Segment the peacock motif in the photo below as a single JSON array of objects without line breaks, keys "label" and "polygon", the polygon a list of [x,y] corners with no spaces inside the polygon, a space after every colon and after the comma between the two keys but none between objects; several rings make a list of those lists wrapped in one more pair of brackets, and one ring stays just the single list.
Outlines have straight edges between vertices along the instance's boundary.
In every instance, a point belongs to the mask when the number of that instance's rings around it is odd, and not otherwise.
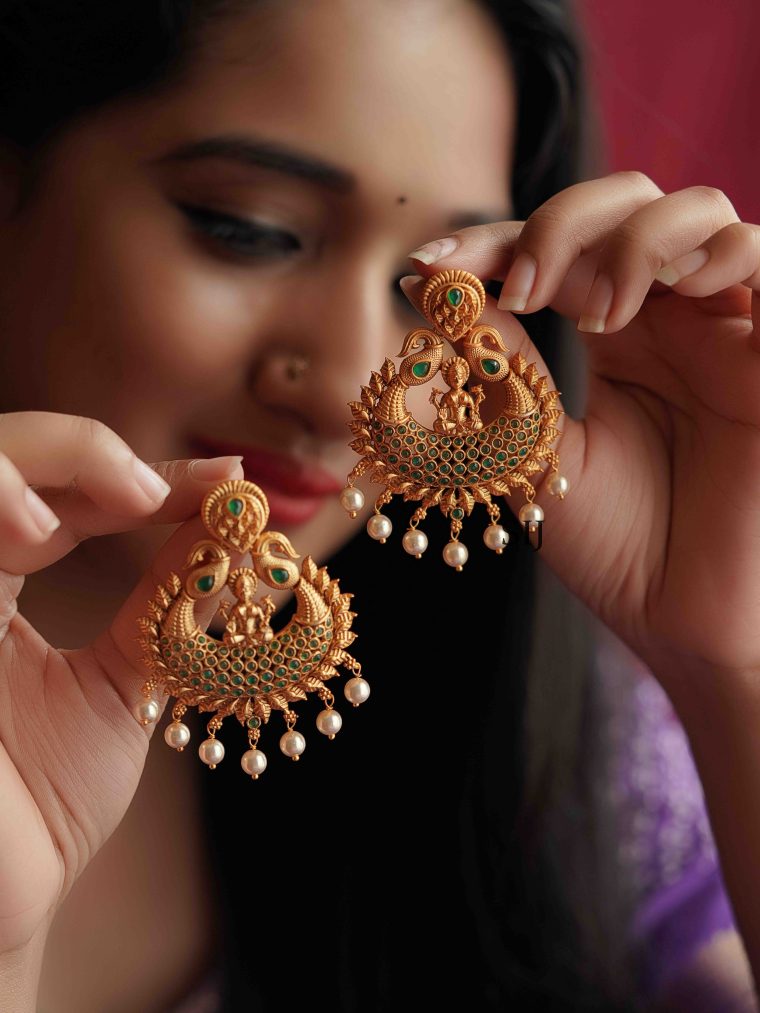
[{"label": "peacock motif", "polygon": [[[407,552],[419,558],[428,546],[427,535],[418,527],[431,507],[438,507],[450,521],[451,539],[443,551],[445,561],[460,571],[469,554],[459,539],[465,517],[471,514],[476,503],[485,505],[490,521],[483,535],[487,546],[500,554],[508,541],[494,497],[511,495],[512,488],[522,490],[527,499],[520,512],[527,542],[536,550],[542,543],[543,510],[534,501],[535,489],[529,478],[548,464],[552,472],[547,484],[550,492],[563,498],[569,485],[559,473],[559,455],[550,447],[560,434],[555,424],[562,411],[558,404],[559,394],[520,352],[511,355],[495,327],[477,324],[485,306],[485,291],[479,279],[467,271],[451,269],[431,276],[422,292],[423,311],[431,327],[417,327],[406,335],[399,356],[403,359],[398,367],[389,358],[362,389],[361,400],[348,403],[352,413],[353,448],[360,456],[341,495],[343,505],[354,517],[365,501],[362,493],[353,483],[364,474],[384,486],[367,525],[368,534],[384,543],[392,531],[391,520],[380,511],[396,495],[422,502],[412,515],[402,543]],[[431,428],[414,419],[406,404],[407,391],[440,377],[449,390],[432,388],[429,399],[437,414]],[[489,421],[480,416],[485,395],[483,384],[499,386],[502,400],[496,417]],[[454,346],[454,354],[444,358],[444,337]]]},{"label": "peacock motif", "polygon": [[[194,543],[188,554],[182,576],[172,572],[156,589],[145,614],[138,620],[143,658],[152,674],[143,686],[138,718],[146,725],[159,708],[150,696],[158,686],[176,699],[164,739],[180,752],[190,739],[189,729],[181,720],[189,707],[216,712],[207,725],[208,737],[199,748],[199,756],[213,770],[224,755],[224,746],[215,736],[225,718],[233,714],[247,732],[250,749],[241,758],[241,767],[255,779],[266,768],[267,760],[258,743],[262,726],[267,724],[273,711],[281,711],[287,728],[280,741],[281,752],[297,760],[305,748],[305,737],[295,729],[296,715],[290,705],[315,692],[325,706],[317,718],[317,728],[332,739],[343,723],[326,682],[338,674],[338,665],[353,674],[344,687],[345,697],[356,706],[368,699],[370,685],[362,678],[360,664],[346,651],[357,635],[350,630],[355,613],[349,608],[352,595],[341,592],[335,581],[307,555],[299,569],[295,561],[299,557],[286,535],[265,529],[270,509],[263,491],[248,480],[228,480],[208,492],[201,506],[201,517],[211,537]],[[259,581],[271,588],[292,589],[297,605],[294,616],[276,633],[269,624],[276,606],[268,593],[259,601],[255,599]],[[235,598],[222,600],[216,610],[226,623],[220,640],[203,630],[196,617],[196,604],[219,594],[225,587]],[[250,554],[252,565],[230,569],[232,550]]]}]

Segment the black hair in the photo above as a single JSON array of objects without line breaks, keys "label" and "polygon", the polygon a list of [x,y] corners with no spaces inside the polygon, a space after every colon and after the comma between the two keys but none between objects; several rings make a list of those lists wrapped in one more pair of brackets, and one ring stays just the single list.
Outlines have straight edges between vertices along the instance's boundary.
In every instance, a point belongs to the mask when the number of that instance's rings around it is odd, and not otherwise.
[{"label": "black hair", "polygon": [[[500,558],[464,532],[471,558],[459,574],[435,557],[448,536],[441,516],[425,522],[432,547],[421,563],[404,554],[397,542],[410,508],[396,501],[385,510],[395,523],[392,543],[381,547],[361,531],[327,563],[357,610],[355,652],[372,686],[371,700],[356,712],[344,703],[344,727],[334,743],[309,733],[307,752],[297,765],[275,755],[276,728],[267,728],[271,766],[256,784],[248,782],[232,758],[212,774],[198,765],[218,901],[224,916],[219,928],[219,955],[224,969],[225,1011],[269,1011],[314,998],[340,1010],[365,1013],[460,1004],[467,1010],[631,1010],[638,1007],[623,894],[615,880],[613,815],[599,801],[589,772],[603,766],[593,682],[593,623],[577,600],[559,585],[534,552],[522,543],[520,527],[505,508],[511,544]],[[180,74],[208,24],[256,0],[132,0],[128,3],[51,0],[6,0],[0,19],[0,135],[27,150],[40,149],[73,119],[113,99],[146,91]],[[580,42],[568,0],[492,0],[482,3],[503,33],[516,71],[518,107],[513,193],[516,218],[525,219],[541,202],[585,175],[583,159],[592,140]],[[566,407],[582,407],[582,349],[552,310],[521,318],[556,380]],[[230,730],[226,747],[233,758],[238,740]],[[187,717],[196,738],[202,726],[196,715]]]}]

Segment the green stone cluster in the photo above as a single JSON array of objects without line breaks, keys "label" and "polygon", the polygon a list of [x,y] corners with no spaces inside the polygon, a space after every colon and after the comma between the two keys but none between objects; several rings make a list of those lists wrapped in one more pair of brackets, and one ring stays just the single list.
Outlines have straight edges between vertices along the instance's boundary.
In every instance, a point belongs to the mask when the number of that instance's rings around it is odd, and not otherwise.
[{"label": "green stone cluster", "polygon": [[230,697],[253,696],[283,689],[290,683],[295,683],[318,667],[328,653],[333,634],[333,619],[328,615],[321,625],[302,625],[294,620],[269,643],[255,646],[230,646],[204,634],[185,640],[162,636],[160,640],[161,655],[165,665],[194,692],[202,691]]},{"label": "green stone cluster", "polygon": [[411,419],[401,425],[393,426],[376,419],[372,421],[373,442],[379,456],[392,470],[408,480],[435,487],[456,487],[483,484],[498,478],[519,465],[530,452],[539,435],[541,413],[538,407],[530,417],[522,420],[502,416],[482,430],[458,436],[445,436],[432,432]]}]

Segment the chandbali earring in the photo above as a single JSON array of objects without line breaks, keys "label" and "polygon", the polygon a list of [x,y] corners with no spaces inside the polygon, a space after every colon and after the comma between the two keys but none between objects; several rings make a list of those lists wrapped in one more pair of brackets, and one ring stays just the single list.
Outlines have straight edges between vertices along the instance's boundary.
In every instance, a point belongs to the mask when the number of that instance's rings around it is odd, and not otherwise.
[{"label": "chandbali earring", "polygon": [[[353,517],[364,506],[364,495],[353,483],[365,473],[385,487],[366,526],[370,536],[384,544],[392,530],[391,520],[380,511],[396,494],[422,503],[413,513],[402,541],[405,550],[419,559],[428,546],[428,536],[418,527],[431,507],[437,506],[450,521],[450,540],[442,552],[445,562],[460,572],[469,552],[459,539],[464,517],[470,515],[476,502],[485,505],[490,521],[483,534],[485,545],[500,555],[510,536],[499,523],[501,513],[494,497],[511,495],[512,487],[523,491],[527,500],[518,511],[526,542],[536,551],[542,546],[543,510],[534,500],[535,490],[528,476],[541,471],[541,461],[549,464],[552,473],[546,482],[550,493],[563,499],[570,485],[559,472],[559,455],[549,447],[560,434],[554,423],[563,412],[557,405],[560,392],[550,388],[545,377],[518,352],[511,356],[496,327],[476,324],[485,307],[485,290],[479,279],[467,271],[450,269],[430,276],[422,292],[422,310],[431,327],[417,327],[406,335],[399,356],[404,358],[398,369],[389,358],[362,388],[361,400],[349,402],[354,438],[350,445],[362,458],[349,474],[340,502]],[[432,388],[429,399],[437,415],[431,429],[418,422],[406,408],[406,390],[429,382],[439,374],[449,390]],[[480,417],[480,405],[484,398],[483,384],[498,384],[503,390],[503,405],[497,418],[488,423]],[[455,347],[455,354],[444,359],[444,337]],[[479,382],[465,390],[465,384],[473,377]]]},{"label": "chandbali earring", "polygon": [[[326,684],[341,665],[353,675],[344,685],[344,695],[355,707],[367,700],[370,691],[359,664],[346,650],[356,637],[350,627],[356,614],[348,609],[352,595],[340,592],[338,584],[307,555],[299,571],[295,561],[298,557],[286,535],[265,529],[270,510],[264,491],[248,480],[227,480],[206,493],[199,512],[211,537],[196,542],[188,553],[182,576],[171,572],[147,604],[147,614],[138,619],[143,659],[152,676],[142,685],[142,698],[133,714],[145,726],[157,720],[160,707],[151,694],[159,687],[177,700],[172,709],[173,720],[165,729],[165,741],[180,752],[190,742],[190,729],[180,720],[190,706],[216,713],[207,724],[208,738],[199,745],[199,758],[213,770],[226,754],[216,735],[226,717],[233,714],[246,730],[250,748],[241,756],[241,767],[255,779],[267,768],[267,757],[258,747],[261,729],[275,709],[282,712],[286,729],[280,740],[280,750],[297,761],[307,745],[304,736],[295,729],[296,715],[290,705],[314,692],[325,706],[315,719],[318,730],[332,740],[343,724],[341,716],[334,708],[334,698]],[[259,580],[271,588],[292,589],[298,605],[294,617],[277,633],[269,624],[276,607],[270,595],[254,600]],[[221,601],[217,611],[226,622],[221,640],[201,630],[194,613],[196,603],[218,594],[225,587],[235,598]],[[230,569],[230,550],[250,553],[253,566]]]}]

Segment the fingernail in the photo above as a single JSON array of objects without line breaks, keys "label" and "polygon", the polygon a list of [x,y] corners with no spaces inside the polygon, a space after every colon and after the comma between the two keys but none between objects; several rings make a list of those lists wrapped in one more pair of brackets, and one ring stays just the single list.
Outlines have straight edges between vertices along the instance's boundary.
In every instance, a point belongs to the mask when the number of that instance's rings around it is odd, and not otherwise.
[{"label": "fingernail", "polygon": [[36,525],[43,535],[49,535],[60,526],[61,521],[49,507],[36,493],[31,487],[27,486],[25,492],[26,503],[30,514]]},{"label": "fingernail", "polygon": [[598,273],[595,278],[578,322],[577,329],[581,331],[599,333],[604,331],[611,306],[613,297],[613,286],[610,278],[602,273]]},{"label": "fingernail", "polygon": [[429,265],[449,255],[455,251],[459,244],[455,238],[451,237],[447,237],[426,244],[410,253],[408,257]]},{"label": "fingernail", "polygon": [[660,269],[655,276],[657,280],[667,285],[672,285],[697,271],[705,265],[710,257],[707,249],[699,248],[677,259]]},{"label": "fingernail", "polygon": [[422,280],[422,275],[410,275],[404,276],[399,279],[399,286],[405,294],[409,294],[410,290],[419,282]]},{"label": "fingernail", "polygon": [[171,486],[166,483],[149,465],[137,458],[134,458],[134,470],[137,483],[146,495],[154,502],[162,502],[167,496],[171,490]]},{"label": "fingernail", "polygon": [[520,311],[525,309],[533,287],[537,271],[537,262],[530,254],[524,252],[519,254],[511,266],[503,284],[497,305],[497,309],[511,311]]},{"label": "fingernail", "polygon": [[206,459],[196,459],[191,462],[188,469],[192,477],[204,481],[226,479],[243,460],[243,456],[223,456]]}]

